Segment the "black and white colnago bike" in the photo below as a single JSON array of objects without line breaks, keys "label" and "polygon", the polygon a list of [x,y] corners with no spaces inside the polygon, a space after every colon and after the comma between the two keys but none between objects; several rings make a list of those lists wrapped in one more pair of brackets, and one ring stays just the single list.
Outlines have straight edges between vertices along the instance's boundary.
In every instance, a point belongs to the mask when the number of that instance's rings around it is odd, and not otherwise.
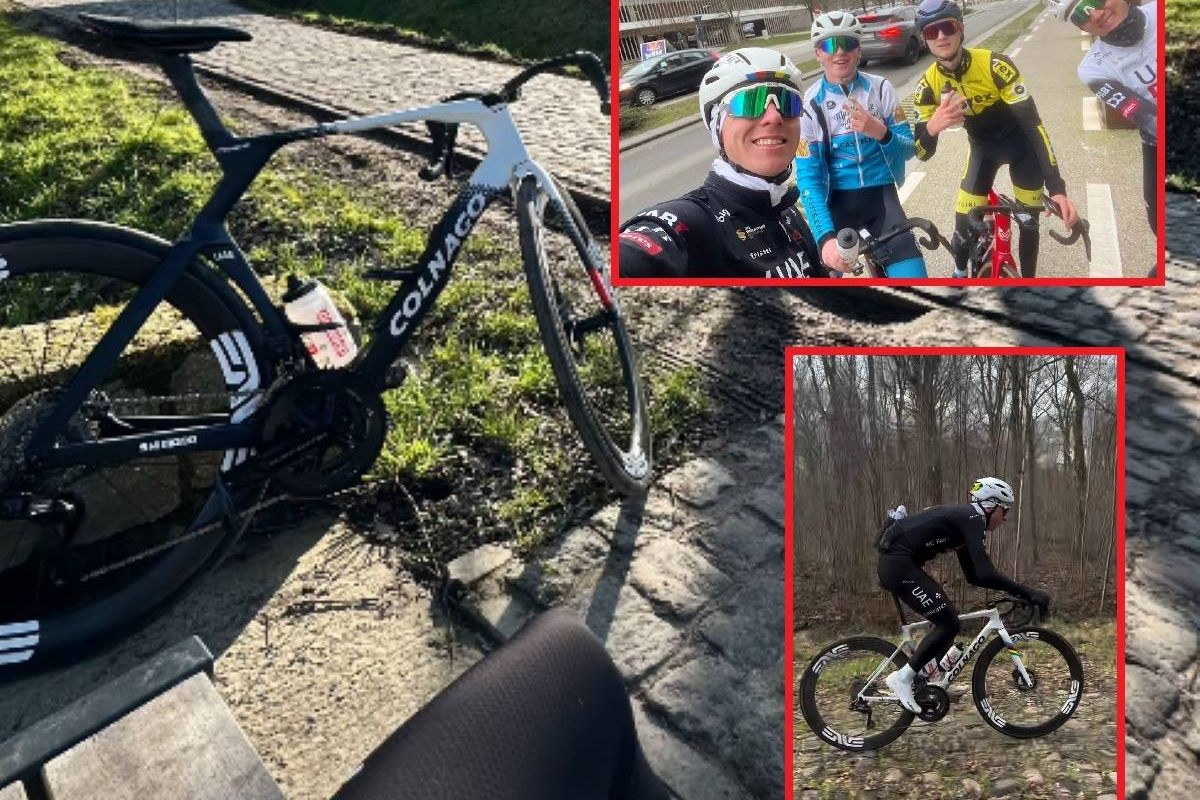
[{"label": "black and white colnago bike", "polygon": [[[854,636],[824,647],[807,666],[800,680],[799,703],[806,723],[818,737],[834,747],[853,752],[872,750],[888,745],[904,733],[916,717],[929,724],[942,720],[951,709],[952,697],[947,689],[978,652],[979,658],[972,673],[971,694],[978,712],[992,728],[1014,738],[1032,738],[1047,735],[1067,722],[1079,706],[1083,688],[1083,669],[1078,655],[1068,642],[1052,631],[1023,623],[1037,621],[1034,607],[1022,601],[1006,598],[990,602],[986,610],[959,615],[959,620],[986,620],[986,624],[953,664],[931,678],[920,672],[914,683],[914,697],[923,710],[917,715],[905,709],[884,682],[889,673],[904,666],[915,648],[915,634],[932,627],[927,620],[901,625],[902,641],[897,645],[876,637]],[[1022,609],[1024,620],[1010,632],[1001,618],[1001,609]]]},{"label": "black and white colnago bike", "polygon": [[[162,608],[226,553],[268,491],[309,498],[353,485],[382,451],[386,420],[380,393],[404,379],[396,360],[449,280],[456,257],[489,203],[507,197],[515,203],[522,256],[536,320],[568,414],[604,477],[623,494],[644,491],[651,476],[651,445],[645,393],[606,260],[571,198],[528,153],[507,108],[530,77],[566,65],[579,66],[599,95],[603,113],[609,113],[608,80],[597,56],[580,51],[526,68],[496,92],[463,92],[431,106],[252,137],[236,137],[226,128],[196,80],[189,54],[251,37],[239,28],[151,24],[80,15],[91,30],[151,57],[165,70],[221,167],[221,180],[189,229],[174,244],[136,230],[90,221],[42,221],[0,226],[0,678],[26,667],[72,658]],[[274,153],[288,143],[371,130],[421,120],[432,132],[435,156],[420,177],[431,181],[450,169],[459,124],[474,125],[486,139],[488,152],[431,234],[416,266],[367,274],[400,284],[363,350],[342,369],[318,369],[302,345],[301,334],[333,329],[334,323],[293,324],[269,296],[226,229],[225,218]]]}]

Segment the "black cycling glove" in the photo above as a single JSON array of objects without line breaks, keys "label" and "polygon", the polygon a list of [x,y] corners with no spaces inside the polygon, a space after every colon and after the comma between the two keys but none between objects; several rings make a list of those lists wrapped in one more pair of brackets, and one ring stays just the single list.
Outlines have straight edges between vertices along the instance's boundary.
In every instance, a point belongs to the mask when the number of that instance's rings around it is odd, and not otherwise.
[{"label": "black cycling glove", "polygon": [[1043,617],[1048,614],[1051,600],[1050,596],[1046,593],[1035,589],[1028,589],[1028,599],[1030,603],[1039,608]]}]

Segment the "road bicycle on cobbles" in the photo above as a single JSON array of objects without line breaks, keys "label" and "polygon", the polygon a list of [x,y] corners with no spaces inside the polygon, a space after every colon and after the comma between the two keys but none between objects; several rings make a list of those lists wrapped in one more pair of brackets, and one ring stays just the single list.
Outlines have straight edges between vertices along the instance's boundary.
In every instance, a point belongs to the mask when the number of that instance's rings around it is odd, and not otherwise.
[{"label": "road bicycle on cobbles", "polygon": [[[496,92],[462,92],[430,106],[263,135],[237,137],[226,128],[197,81],[189,54],[251,37],[237,28],[138,23],[117,18],[79,15],[91,30],[160,64],[222,169],[220,181],[188,230],[174,243],[131,229],[92,221],[52,220],[0,226],[0,677],[85,654],[88,646],[158,612],[226,553],[268,496],[325,496],[355,483],[381,452],[387,422],[380,393],[404,380],[400,354],[449,280],[455,259],[488,205],[509,197],[516,207],[522,257],[536,320],[564,405],[601,472],[621,493],[643,492],[651,477],[651,444],[645,392],[606,259],[568,193],[530,157],[508,111],[523,84],[537,74],[573,64],[585,74],[609,114],[608,81],[597,56],[580,51],[525,68]],[[416,266],[367,274],[400,285],[357,356],[340,319],[329,314],[298,323],[273,301],[226,229],[225,218],[277,150],[290,143],[424,121],[433,135],[434,158],[420,176],[431,181],[450,171],[459,124],[480,128],[488,151],[431,234]],[[341,368],[321,369],[304,340],[327,334],[347,361]]]},{"label": "road bicycle on cobbles", "polygon": [[[905,732],[917,717],[928,724],[940,721],[949,713],[952,701],[948,688],[977,653],[979,657],[972,674],[971,691],[975,706],[985,722],[999,732],[1018,739],[1045,736],[1065,724],[1078,709],[1083,689],[1083,668],[1077,653],[1067,641],[1052,631],[1037,626],[1036,608],[1022,601],[1004,597],[987,603],[987,610],[958,615],[960,620],[987,620],[985,625],[949,668],[931,675],[919,672],[914,683],[914,697],[922,709],[919,715],[904,709],[885,683],[886,676],[906,663],[915,648],[915,634],[932,626],[927,620],[901,625],[902,639],[898,645],[872,636],[853,636],[822,648],[806,667],[800,681],[799,702],[805,722],[820,739],[837,748],[853,752],[875,750],[890,744]],[[1001,611],[1023,610],[1023,617],[1010,633],[1002,618]]]},{"label": "road bicycle on cobbles", "polygon": [[[1044,210],[1061,219],[1061,211],[1056,203],[1043,193],[1041,207],[1023,205],[1004,195],[989,190],[987,204],[968,211],[970,238],[966,245],[968,252],[967,278],[1013,279],[1023,277],[1012,251],[1012,220],[1016,221],[1019,228],[1036,233],[1038,217]],[[1054,230],[1048,230],[1049,237],[1063,245],[1071,245],[1082,238],[1087,261],[1091,259],[1090,223],[1081,217],[1067,236],[1063,235]]]}]

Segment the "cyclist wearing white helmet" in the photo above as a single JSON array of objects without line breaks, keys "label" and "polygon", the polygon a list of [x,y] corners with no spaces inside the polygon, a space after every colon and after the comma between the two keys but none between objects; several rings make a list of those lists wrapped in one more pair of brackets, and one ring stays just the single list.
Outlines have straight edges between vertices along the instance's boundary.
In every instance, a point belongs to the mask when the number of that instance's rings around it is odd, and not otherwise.
[{"label": "cyclist wearing white helmet", "polygon": [[[839,255],[836,239],[837,230],[847,227],[879,235],[907,221],[895,187],[904,181],[906,161],[914,155],[913,135],[891,83],[883,77],[858,71],[862,26],[851,11],[834,11],[819,15],[812,25],[811,40],[824,74],[805,92],[805,111],[795,163],[802,204],[825,265],[840,271],[848,268]],[[926,266],[911,232],[892,240],[884,268],[889,278],[926,278]]]},{"label": "cyclist wearing white helmet", "polygon": [[[1024,204],[1041,206],[1042,186],[1062,210],[1064,224],[1069,230],[1079,218],[1066,193],[1065,183],[1059,171],[1057,159],[1034,102],[1014,61],[1003,53],[964,47],[963,12],[953,0],[922,0],[915,21],[935,59],[918,83],[913,96],[917,158],[924,161],[934,156],[941,131],[960,125],[965,128],[970,149],[956,202],[955,231],[951,243],[956,266],[954,277],[965,277],[968,258],[969,210],[986,204],[988,192],[1001,165],[1008,165],[1016,200]],[[1035,277],[1039,245],[1036,215],[1032,221],[1034,228],[1020,233],[1018,252],[1023,277]]]},{"label": "cyclist wearing white helmet", "polygon": [[718,154],[703,185],[677,199],[665,201],[624,221],[620,236],[619,274],[623,277],[742,277],[795,278],[826,277],[830,274],[819,262],[811,233],[796,204],[799,194],[793,183],[793,158],[800,135],[802,89],[800,73],[785,55],[765,48],[744,48],[723,55],[702,79],[699,91],[700,114]]},{"label": "cyclist wearing white helmet", "polygon": [[1138,126],[1142,141],[1144,198],[1148,220],[1152,229],[1157,229],[1157,104],[1158,82],[1157,55],[1158,51],[1157,0],[1152,0],[1140,6],[1132,5],[1123,0],[1048,0],[1047,6],[1055,16],[1098,38],[1093,43],[1078,68],[1078,77],[1105,104]]},{"label": "cyclist wearing white helmet", "polygon": [[886,682],[906,709],[917,713],[921,710],[913,697],[912,684],[916,673],[932,659],[940,659],[949,649],[961,627],[955,608],[941,586],[921,567],[940,553],[955,549],[965,578],[973,585],[1001,591],[1027,600],[1046,612],[1051,600],[1047,594],[1009,579],[994,567],[985,550],[986,535],[1003,524],[1016,499],[1012,487],[1000,478],[986,477],[975,481],[970,490],[970,504],[934,506],[914,515],[896,519],[882,531],[877,542],[879,554],[878,574],[882,588],[894,593],[905,605],[931,622],[933,626],[906,665],[887,677]]}]

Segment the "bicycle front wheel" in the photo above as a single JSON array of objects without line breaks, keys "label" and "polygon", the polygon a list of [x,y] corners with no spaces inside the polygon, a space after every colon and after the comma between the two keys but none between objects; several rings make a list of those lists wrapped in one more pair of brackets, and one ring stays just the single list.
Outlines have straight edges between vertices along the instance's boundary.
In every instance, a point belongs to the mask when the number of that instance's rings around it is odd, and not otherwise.
[{"label": "bicycle front wheel", "polygon": [[822,740],[842,750],[857,752],[878,749],[892,742],[904,733],[915,717],[893,699],[882,699],[882,693],[888,691],[884,682],[886,676],[906,663],[906,656],[888,641],[873,637],[859,636],[845,639],[824,648],[808,665],[800,682],[799,695],[800,707],[806,723]]},{"label": "bicycle front wheel", "polygon": [[[56,438],[56,446],[83,445],[162,429],[161,446],[124,462],[45,468],[26,460],[25,445],[91,351],[158,266],[170,245],[137,231],[92,223],[60,221],[0,226],[0,677],[88,654],[90,645],[151,616],[221,556],[234,537],[218,520],[235,497],[216,493],[221,471],[244,459],[249,451],[191,452],[175,450],[172,417],[215,423],[242,420],[252,413],[269,378],[255,321],[227,285],[200,264],[188,268],[159,307],[121,353],[111,374],[102,378]],[[33,513],[36,503],[53,513]]]},{"label": "bicycle front wheel", "polygon": [[523,260],[535,316],[565,406],[584,443],[608,482],[622,494],[644,493],[651,479],[651,438],[644,387],[640,376],[637,359],[626,329],[623,313],[612,289],[608,262],[588,233],[585,220],[568,193],[555,183],[556,198],[542,189],[534,177],[524,178],[516,196]]},{"label": "bicycle front wheel", "polygon": [[999,637],[992,640],[982,652],[973,672],[972,690],[976,707],[985,721],[1001,733],[1016,738],[1031,738],[1043,736],[1062,726],[1078,710],[1083,688],[1083,669],[1078,655],[1067,641],[1053,631],[1027,626],[1012,633],[1012,646],[1008,648]]}]

